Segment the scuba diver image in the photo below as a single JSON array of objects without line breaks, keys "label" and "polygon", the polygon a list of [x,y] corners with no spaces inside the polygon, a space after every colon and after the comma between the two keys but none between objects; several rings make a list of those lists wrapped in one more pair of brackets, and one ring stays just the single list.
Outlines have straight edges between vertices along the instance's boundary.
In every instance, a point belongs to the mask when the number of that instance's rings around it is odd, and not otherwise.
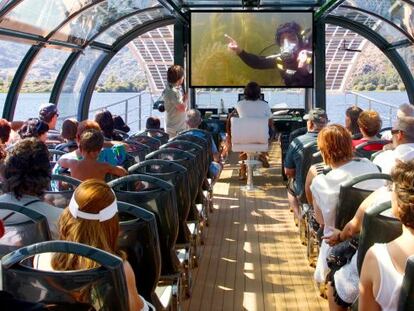
[{"label": "scuba diver image", "polygon": [[[312,39],[305,37],[306,33],[297,22],[289,22],[281,25],[276,29],[275,36],[275,44],[280,47],[280,52],[276,54],[265,56],[253,54],[246,51],[241,48],[235,39],[224,33],[224,35],[228,42],[227,47],[232,51],[239,56],[242,61],[250,67],[256,69],[277,69],[280,73],[286,86],[291,87],[313,87],[312,62]],[[262,53],[265,49],[260,54]]]}]

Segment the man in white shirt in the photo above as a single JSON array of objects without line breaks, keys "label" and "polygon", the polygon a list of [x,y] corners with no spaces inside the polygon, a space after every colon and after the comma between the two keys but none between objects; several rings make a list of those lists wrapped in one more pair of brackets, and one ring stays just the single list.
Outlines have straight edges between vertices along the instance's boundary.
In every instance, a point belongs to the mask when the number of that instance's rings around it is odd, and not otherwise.
[{"label": "man in white shirt", "polygon": [[[261,89],[257,82],[251,81],[246,86],[244,90],[244,99],[238,102],[235,107],[238,114],[240,118],[265,118],[269,119],[269,127],[273,130],[273,124],[271,119],[272,115],[271,110],[267,102],[260,99]],[[266,153],[260,153],[259,159],[262,163],[263,167],[269,167],[269,165]],[[241,165],[240,174],[240,179],[246,179],[246,167],[244,163]],[[243,152],[239,158],[244,161],[248,158]]]},{"label": "man in white shirt", "polygon": [[397,115],[397,121],[395,122],[391,131],[393,143],[395,149],[391,150],[387,150],[381,153],[375,158],[373,162],[380,167],[383,173],[390,174],[391,170],[395,165],[396,160],[408,161],[414,159],[414,107],[408,104],[400,105]]},{"label": "man in white shirt", "polygon": [[272,114],[268,103],[260,99],[261,90],[259,85],[255,82],[249,82],[246,86],[244,92],[245,98],[237,103],[236,108],[238,114],[240,118],[246,117],[259,118],[271,118]]}]

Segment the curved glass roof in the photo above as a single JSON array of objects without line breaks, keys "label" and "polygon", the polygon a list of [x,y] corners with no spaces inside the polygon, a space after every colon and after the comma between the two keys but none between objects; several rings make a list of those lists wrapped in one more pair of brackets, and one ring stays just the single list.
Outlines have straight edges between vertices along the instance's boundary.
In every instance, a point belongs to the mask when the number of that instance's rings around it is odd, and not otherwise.
[{"label": "curved glass roof", "polygon": [[69,103],[76,107],[64,108],[70,113],[80,110],[77,106],[82,101],[84,93],[92,88],[99,74],[114,55],[129,42],[134,54],[149,76],[149,84],[154,91],[164,88],[165,70],[174,60],[173,26],[165,27],[179,21],[185,24],[189,22],[189,11],[217,9],[276,10],[292,9],[299,10],[315,10],[315,20],[329,19],[326,29],[326,89],[337,89],[342,87],[344,78],[351,68],[357,52],[353,51],[363,48],[365,40],[373,41],[392,61],[406,81],[413,81],[414,63],[414,1],[410,0],[226,0],[219,1],[209,0],[0,0],[0,40],[5,46],[14,44],[22,47],[10,66],[5,76],[10,84],[4,106],[3,117],[12,118],[20,91],[28,82],[33,74],[30,67],[42,61],[48,54],[41,51],[51,48],[61,50],[58,64],[53,65],[53,77],[57,79],[50,94],[50,100],[64,105]]}]

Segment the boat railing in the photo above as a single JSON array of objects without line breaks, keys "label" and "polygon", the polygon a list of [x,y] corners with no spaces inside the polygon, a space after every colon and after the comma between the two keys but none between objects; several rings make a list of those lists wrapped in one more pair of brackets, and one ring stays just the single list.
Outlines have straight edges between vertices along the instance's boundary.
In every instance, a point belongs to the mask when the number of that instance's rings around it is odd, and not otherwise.
[{"label": "boat railing", "polygon": [[387,125],[392,127],[393,116],[396,116],[396,111],[399,109],[396,106],[384,101],[376,99],[360,93],[353,91],[345,91],[345,99],[349,95],[355,96],[352,104],[360,107],[364,109],[373,109],[379,112],[381,116],[383,122],[383,126]]},{"label": "boat railing", "polygon": [[[153,108],[154,98],[151,93],[144,91],[122,100],[111,103],[89,110],[89,114],[105,109],[110,110],[112,114],[120,115],[124,120],[127,125],[131,127],[131,129],[140,131],[144,126],[145,128],[145,123],[143,124],[148,117],[153,115]],[[64,115],[59,118],[62,123],[64,119],[71,118],[76,118],[78,115]],[[163,119],[163,116],[156,116],[162,119]]]}]

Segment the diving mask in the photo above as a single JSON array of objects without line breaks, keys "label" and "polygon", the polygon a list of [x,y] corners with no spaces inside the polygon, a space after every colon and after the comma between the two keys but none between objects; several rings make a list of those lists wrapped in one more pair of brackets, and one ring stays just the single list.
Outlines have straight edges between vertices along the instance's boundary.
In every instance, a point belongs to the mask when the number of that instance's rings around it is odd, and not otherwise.
[{"label": "diving mask", "polygon": [[292,41],[291,41],[287,38],[285,38],[280,48],[281,50],[281,58],[285,60],[290,60],[294,58],[298,48],[298,42]]}]

